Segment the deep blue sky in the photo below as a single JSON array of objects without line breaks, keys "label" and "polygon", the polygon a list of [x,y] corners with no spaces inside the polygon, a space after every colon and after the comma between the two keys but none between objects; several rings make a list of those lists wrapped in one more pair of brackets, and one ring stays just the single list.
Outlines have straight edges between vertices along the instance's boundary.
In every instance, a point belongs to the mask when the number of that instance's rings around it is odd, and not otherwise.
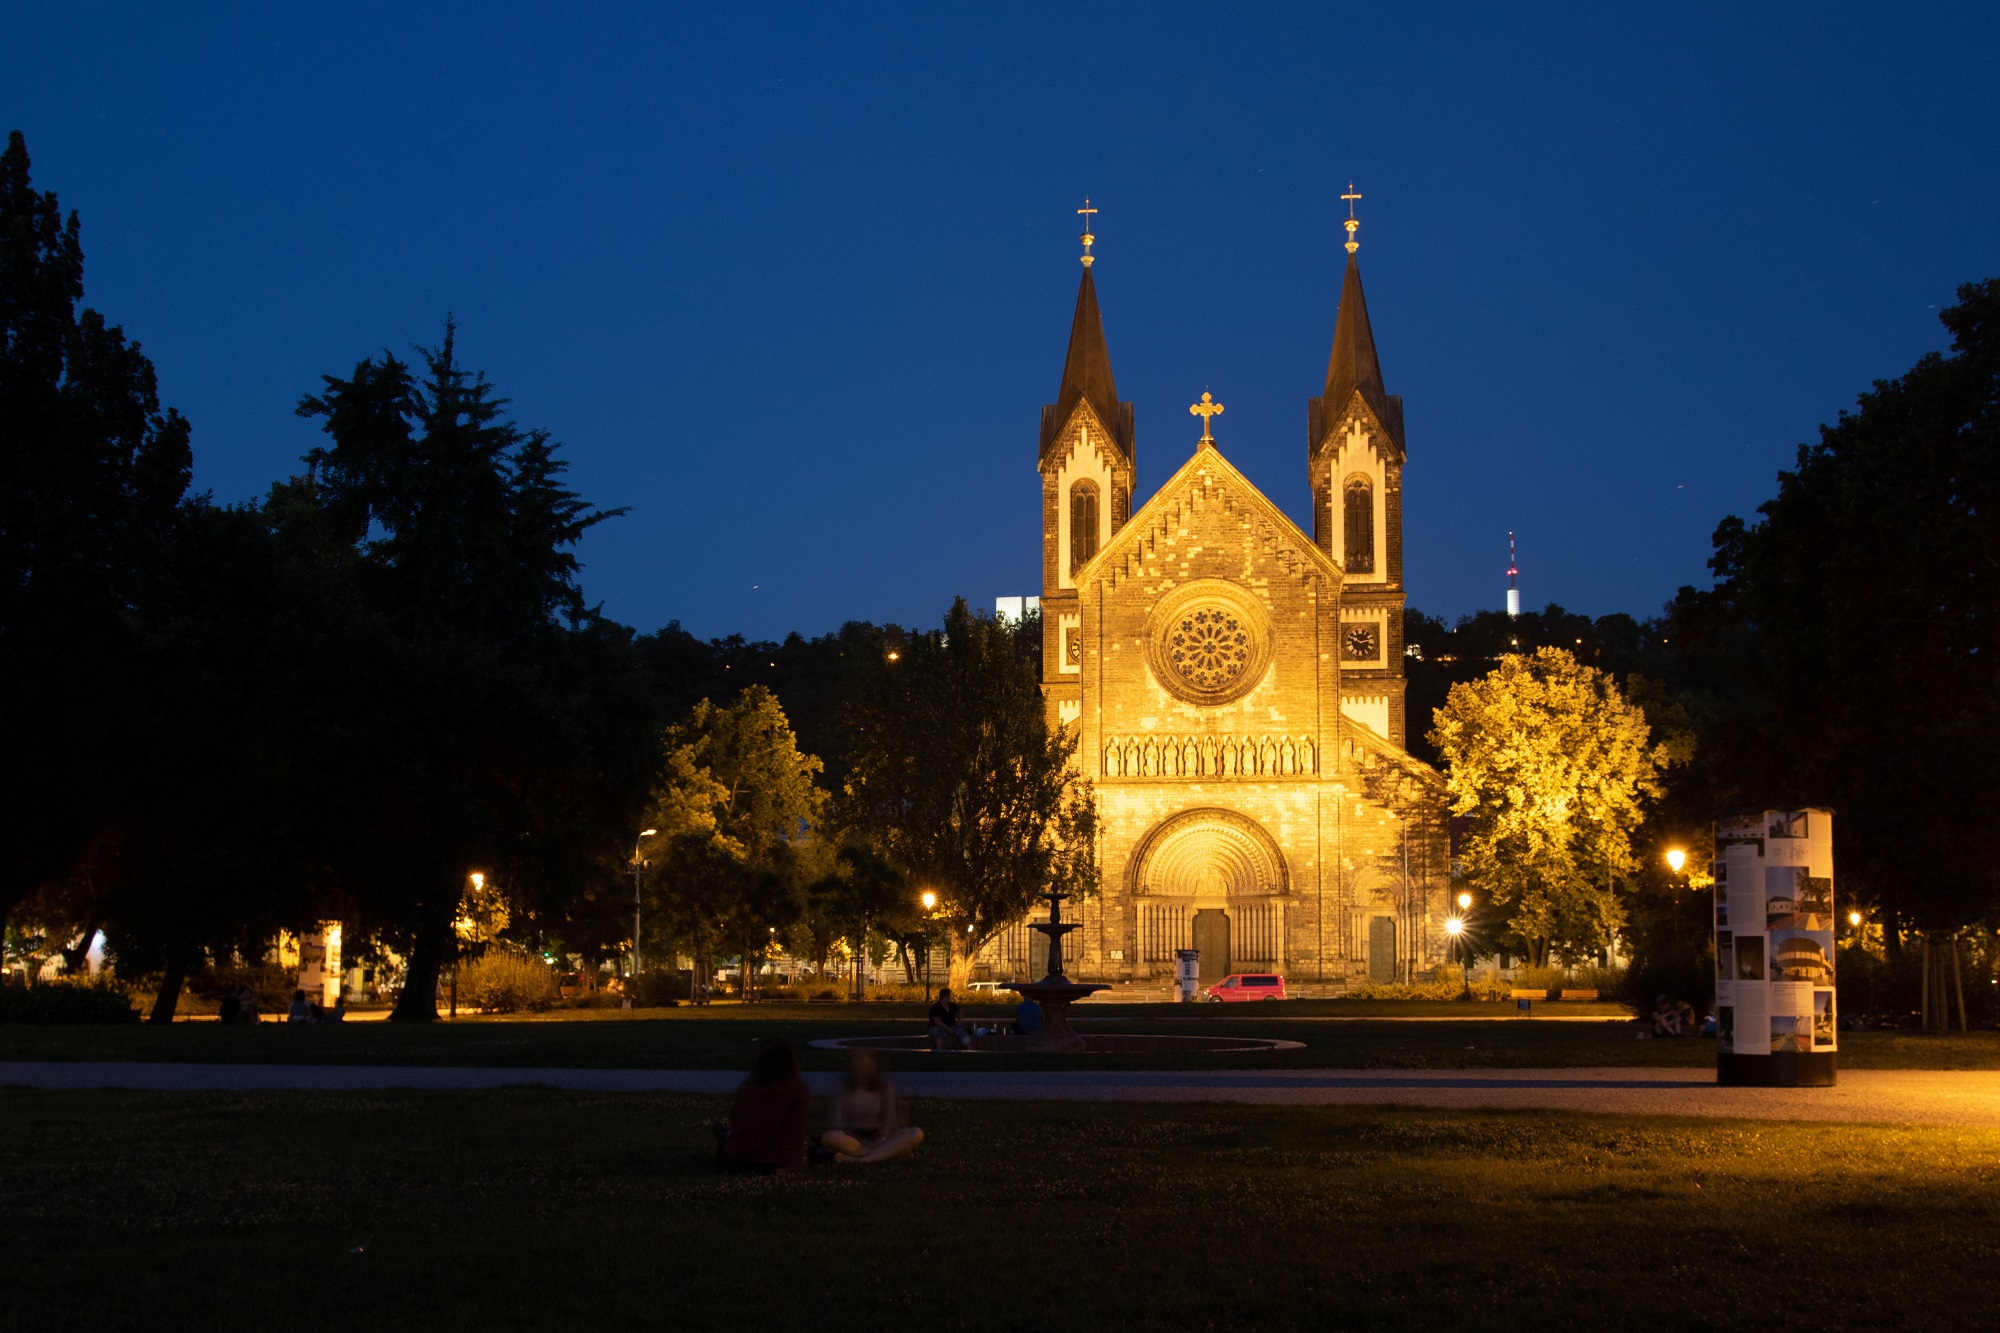
[{"label": "deep blue sky", "polygon": [[1360,184],[1364,275],[1389,388],[1407,399],[1406,550],[1411,603],[1450,617],[1501,602],[1507,530],[1519,531],[1527,603],[1646,614],[1704,571],[1713,525],[1766,499],[1795,448],[1869,385],[1946,342],[1934,316],[1960,282],[2000,273],[2000,6],[1973,6],[1054,6],[568,7],[101,6],[8,4],[0,13],[0,126],[27,132],[38,183],[83,213],[90,300],[142,341],[196,432],[197,483],[223,501],[255,498],[314,442],[296,399],[374,350],[434,340],[446,311],[521,419],[564,440],[579,490],[630,510],[587,541],[586,591],[642,630],[676,617],[698,634],[820,632],[852,617],[933,624],[951,597],[1037,591],[1039,406],[1054,397],[1077,279],[1076,209],[1087,192],[1100,207],[1098,279],[1120,393],[1136,403],[1142,496],[1187,458],[1200,431],[1185,408],[1207,386],[1229,407],[1216,432],[1225,454],[1302,522],[1306,399],[1321,388],[1339,286],[1341,187]]}]

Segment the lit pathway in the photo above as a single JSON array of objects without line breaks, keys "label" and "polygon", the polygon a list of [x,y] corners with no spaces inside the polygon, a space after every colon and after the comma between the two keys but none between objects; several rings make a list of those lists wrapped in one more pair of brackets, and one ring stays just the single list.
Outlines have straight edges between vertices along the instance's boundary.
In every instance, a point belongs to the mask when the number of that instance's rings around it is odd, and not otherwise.
[{"label": "lit pathway", "polygon": [[[969,1069],[904,1072],[896,1078],[905,1095],[953,1099],[1041,1099],[1095,1101],[1231,1102],[1298,1105],[1385,1104],[1467,1108],[1534,1108],[1644,1115],[1682,1115],[2000,1127],[2000,1072],[1845,1070],[1831,1089],[1720,1088],[1708,1070],[1636,1068],[1475,1070],[1103,1071],[994,1072]],[[432,1067],[74,1062],[0,1063],[0,1085],[51,1089],[118,1088],[165,1091],[336,1090],[399,1088],[452,1091],[537,1086],[583,1091],[727,1093],[743,1078],[740,1072],[625,1069]],[[816,1093],[829,1092],[837,1074],[808,1074]]]}]

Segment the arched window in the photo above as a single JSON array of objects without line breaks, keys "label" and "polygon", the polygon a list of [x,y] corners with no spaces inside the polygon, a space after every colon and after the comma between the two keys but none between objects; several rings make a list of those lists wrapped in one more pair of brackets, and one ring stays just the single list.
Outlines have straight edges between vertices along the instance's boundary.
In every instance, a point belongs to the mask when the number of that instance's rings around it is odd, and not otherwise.
[{"label": "arched window", "polygon": [[1072,486],[1070,494],[1070,553],[1072,574],[1096,554],[1099,540],[1099,492],[1097,486],[1090,480],[1079,480]]},{"label": "arched window", "polygon": [[1344,568],[1347,573],[1371,573],[1375,570],[1372,484],[1367,478],[1357,476],[1348,480],[1345,487],[1343,528],[1345,557]]}]

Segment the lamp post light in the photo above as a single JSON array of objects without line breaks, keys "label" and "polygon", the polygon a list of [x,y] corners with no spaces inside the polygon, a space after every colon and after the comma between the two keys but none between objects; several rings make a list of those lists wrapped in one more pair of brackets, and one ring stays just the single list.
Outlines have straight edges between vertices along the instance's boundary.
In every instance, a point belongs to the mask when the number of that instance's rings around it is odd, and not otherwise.
[{"label": "lamp post light", "polygon": [[925,997],[926,1006],[931,1002],[931,956],[932,952],[931,925],[934,921],[937,896],[933,891],[926,890],[922,894],[920,900],[927,917],[923,948],[924,957]]},{"label": "lamp post light", "polygon": [[[1470,940],[1466,939],[1461,941],[1461,961],[1463,986],[1462,998],[1470,999]],[[1473,902],[1473,895],[1467,891],[1461,891],[1456,897],[1456,902],[1459,909],[1460,931],[1464,930]]]},{"label": "lamp post light", "polygon": [[655,836],[657,830],[649,827],[637,836],[631,862],[631,868],[634,884],[634,933],[632,963],[632,974],[635,981],[641,970],[642,872],[645,864],[640,855],[640,847],[646,838]]},{"label": "lamp post light", "polygon": [[1681,942],[1681,890],[1686,886],[1686,878],[1682,872],[1687,860],[1687,854],[1683,848],[1673,847],[1666,852],[1665,859],[1674,878],[1673,893],[1673,911],[1676,946]]}]

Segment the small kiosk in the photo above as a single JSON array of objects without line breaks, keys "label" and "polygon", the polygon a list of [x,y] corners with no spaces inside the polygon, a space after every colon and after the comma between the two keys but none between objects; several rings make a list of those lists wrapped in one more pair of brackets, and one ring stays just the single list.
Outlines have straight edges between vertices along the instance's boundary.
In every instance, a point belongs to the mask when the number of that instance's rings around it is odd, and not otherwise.
[{"label": "small kiosk", "polygon": [[1728,811],[1715,822],[1715,932],[1718,1083],[1755,1086],[1830,1086],[1836,1078],[1837,1037],[1831,811],[1821,807]]}]

